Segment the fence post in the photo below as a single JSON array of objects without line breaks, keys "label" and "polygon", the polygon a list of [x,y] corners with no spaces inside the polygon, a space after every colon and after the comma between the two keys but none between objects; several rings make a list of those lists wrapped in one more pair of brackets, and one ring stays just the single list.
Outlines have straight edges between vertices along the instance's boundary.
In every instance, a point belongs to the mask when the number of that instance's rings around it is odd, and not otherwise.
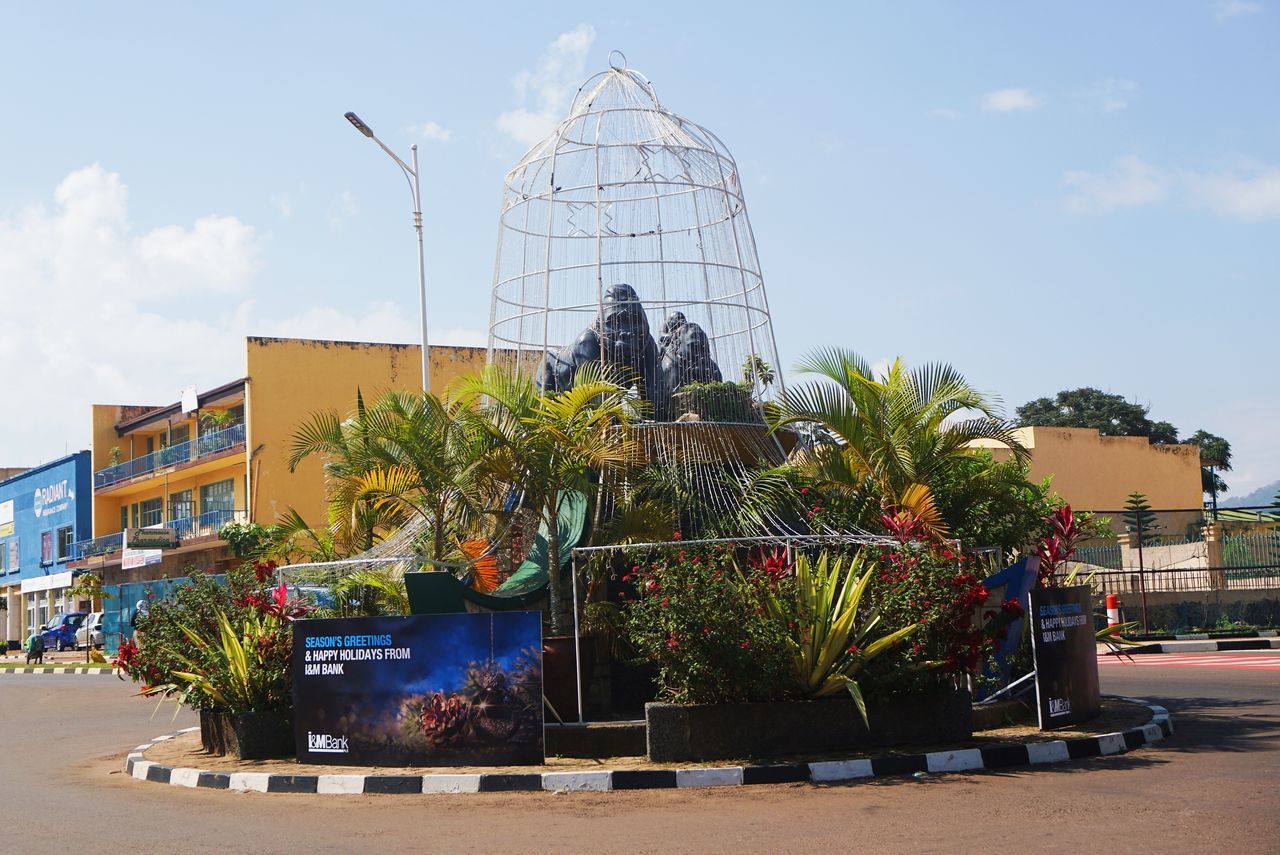
[{"label": "fence post", "polygon": [[1207,554],[1206,563],[1209,570],[1209,581],[1211,589],[1226,590],[1227,584],[1225,571],[1224,546],[1222,538],[1222,525],[1215,521],[1207,524],[1203,527],[1203,535]]}]

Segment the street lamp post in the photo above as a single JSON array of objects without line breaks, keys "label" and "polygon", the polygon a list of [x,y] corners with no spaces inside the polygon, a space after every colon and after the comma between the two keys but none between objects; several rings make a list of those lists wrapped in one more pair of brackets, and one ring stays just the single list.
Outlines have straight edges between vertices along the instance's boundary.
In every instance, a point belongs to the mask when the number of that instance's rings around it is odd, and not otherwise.
[{"label": "street lamp post", "polygon": [[418,254],[418,277],[420,304],[422,350],[422,385],[424,393],[429,391],[429,368],[428,335],[425,284],[425,269],[420,177],[418,158],[418,147],[415,143],[411,147],[411,157],[412,165],[407,164],[380,140],[367,125],[353,112],[347,112],[344,117],[362,134],[375,142],[399,167],[406,177],[413,200],[413,223],[417,234]]}]

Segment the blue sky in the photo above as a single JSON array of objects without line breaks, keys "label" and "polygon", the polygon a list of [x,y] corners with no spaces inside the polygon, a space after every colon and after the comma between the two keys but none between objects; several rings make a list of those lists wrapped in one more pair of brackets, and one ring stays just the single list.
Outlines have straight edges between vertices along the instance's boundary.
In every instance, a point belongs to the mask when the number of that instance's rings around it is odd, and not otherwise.
[{"label": "blue sky", "polygon": [[0,301],[7,415],[0,419],[0,465],[34,464],[87,445],[89,402],[171,402],[188,382],[207,387],[242,374],[244,334],[414,341],[416,317],[414,249],[405,186],[391,162],[341,118],[354,109],[398,152],[418,141],[424,165],[431,331],[435,342],[484,343],[502,176],[567,107],[574,89],[618,48],[651,79],[665,104],[718,133],[738,159],[785,367],[814,344],[847,345],[873,360],[948,361],[1013,406],[1062,389],[1091,384],[1139,401],[1187,435],[1200,427],[1228,437],[1236,451],[1235,494],[1280,477],[1275,336],[1280,234],[1280,2],[1023,4],[809,4],[754,15],[743,4],[328,4],[8,5],[2,14],[8,42],[0,60]]}]

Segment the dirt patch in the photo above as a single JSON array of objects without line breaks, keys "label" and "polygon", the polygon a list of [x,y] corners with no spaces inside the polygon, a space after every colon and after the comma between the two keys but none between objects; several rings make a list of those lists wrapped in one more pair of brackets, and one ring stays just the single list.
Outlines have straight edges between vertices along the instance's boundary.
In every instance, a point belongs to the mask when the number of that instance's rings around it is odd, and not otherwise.
[{"label": "dirt patch", "polygon": [[1043,733],[1033,725],[1015,725],[984,731],[965,742],[929,745],[906,745],[872,752],[853,752],[806,756],[755,758],[696,763],[649,763],[642,757],[621,757],[588,759],[548,757],[545,765],[488,767],[373,767],[299,764],[292,759],[245,761],[208,755],[201,748],[198,732],[183,734],[154,746],[145,752],[145,759],[165,766],[195,768],[219,772],[257,772],[287,775],[397,775],[502,773],[506,774],[603,770],[674,769],[771,763],[790,763],[910,754],[996,746],[1001,744],[1038,742],[1094,736],[1133,729],[1149,722],[1153,715],[1147,706],[1106,697],[1101,716],[1088,723]]}]

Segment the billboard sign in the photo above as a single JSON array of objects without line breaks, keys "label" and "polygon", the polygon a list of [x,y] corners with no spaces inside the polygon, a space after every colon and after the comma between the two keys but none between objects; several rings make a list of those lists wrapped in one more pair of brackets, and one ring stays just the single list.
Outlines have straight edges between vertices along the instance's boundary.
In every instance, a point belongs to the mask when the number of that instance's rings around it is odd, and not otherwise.
[{"label": "billboard sign", "polygon": [[298,762],[332,765],[422,766],[541,764],[543,760],[543,704],[540,612],[501,612],[303,620],[293,623],[293,677],[295,738]]},{"label": "billboard sign", "polygon": [[1037,588],[1030,591],[1031,631],[1040,729],[1044,730],[1067,726],[1090,720],[1100,714],[1101,706],[1096,644],[1093,626],[1091,588],[1085,585],[1063,588]]},{"label": "billboard sign", "polygon": [[9,500],[4,502],[0,502],[0,537],[6,537],[11,536],[15,533],[14,510],[14,500]]}]

